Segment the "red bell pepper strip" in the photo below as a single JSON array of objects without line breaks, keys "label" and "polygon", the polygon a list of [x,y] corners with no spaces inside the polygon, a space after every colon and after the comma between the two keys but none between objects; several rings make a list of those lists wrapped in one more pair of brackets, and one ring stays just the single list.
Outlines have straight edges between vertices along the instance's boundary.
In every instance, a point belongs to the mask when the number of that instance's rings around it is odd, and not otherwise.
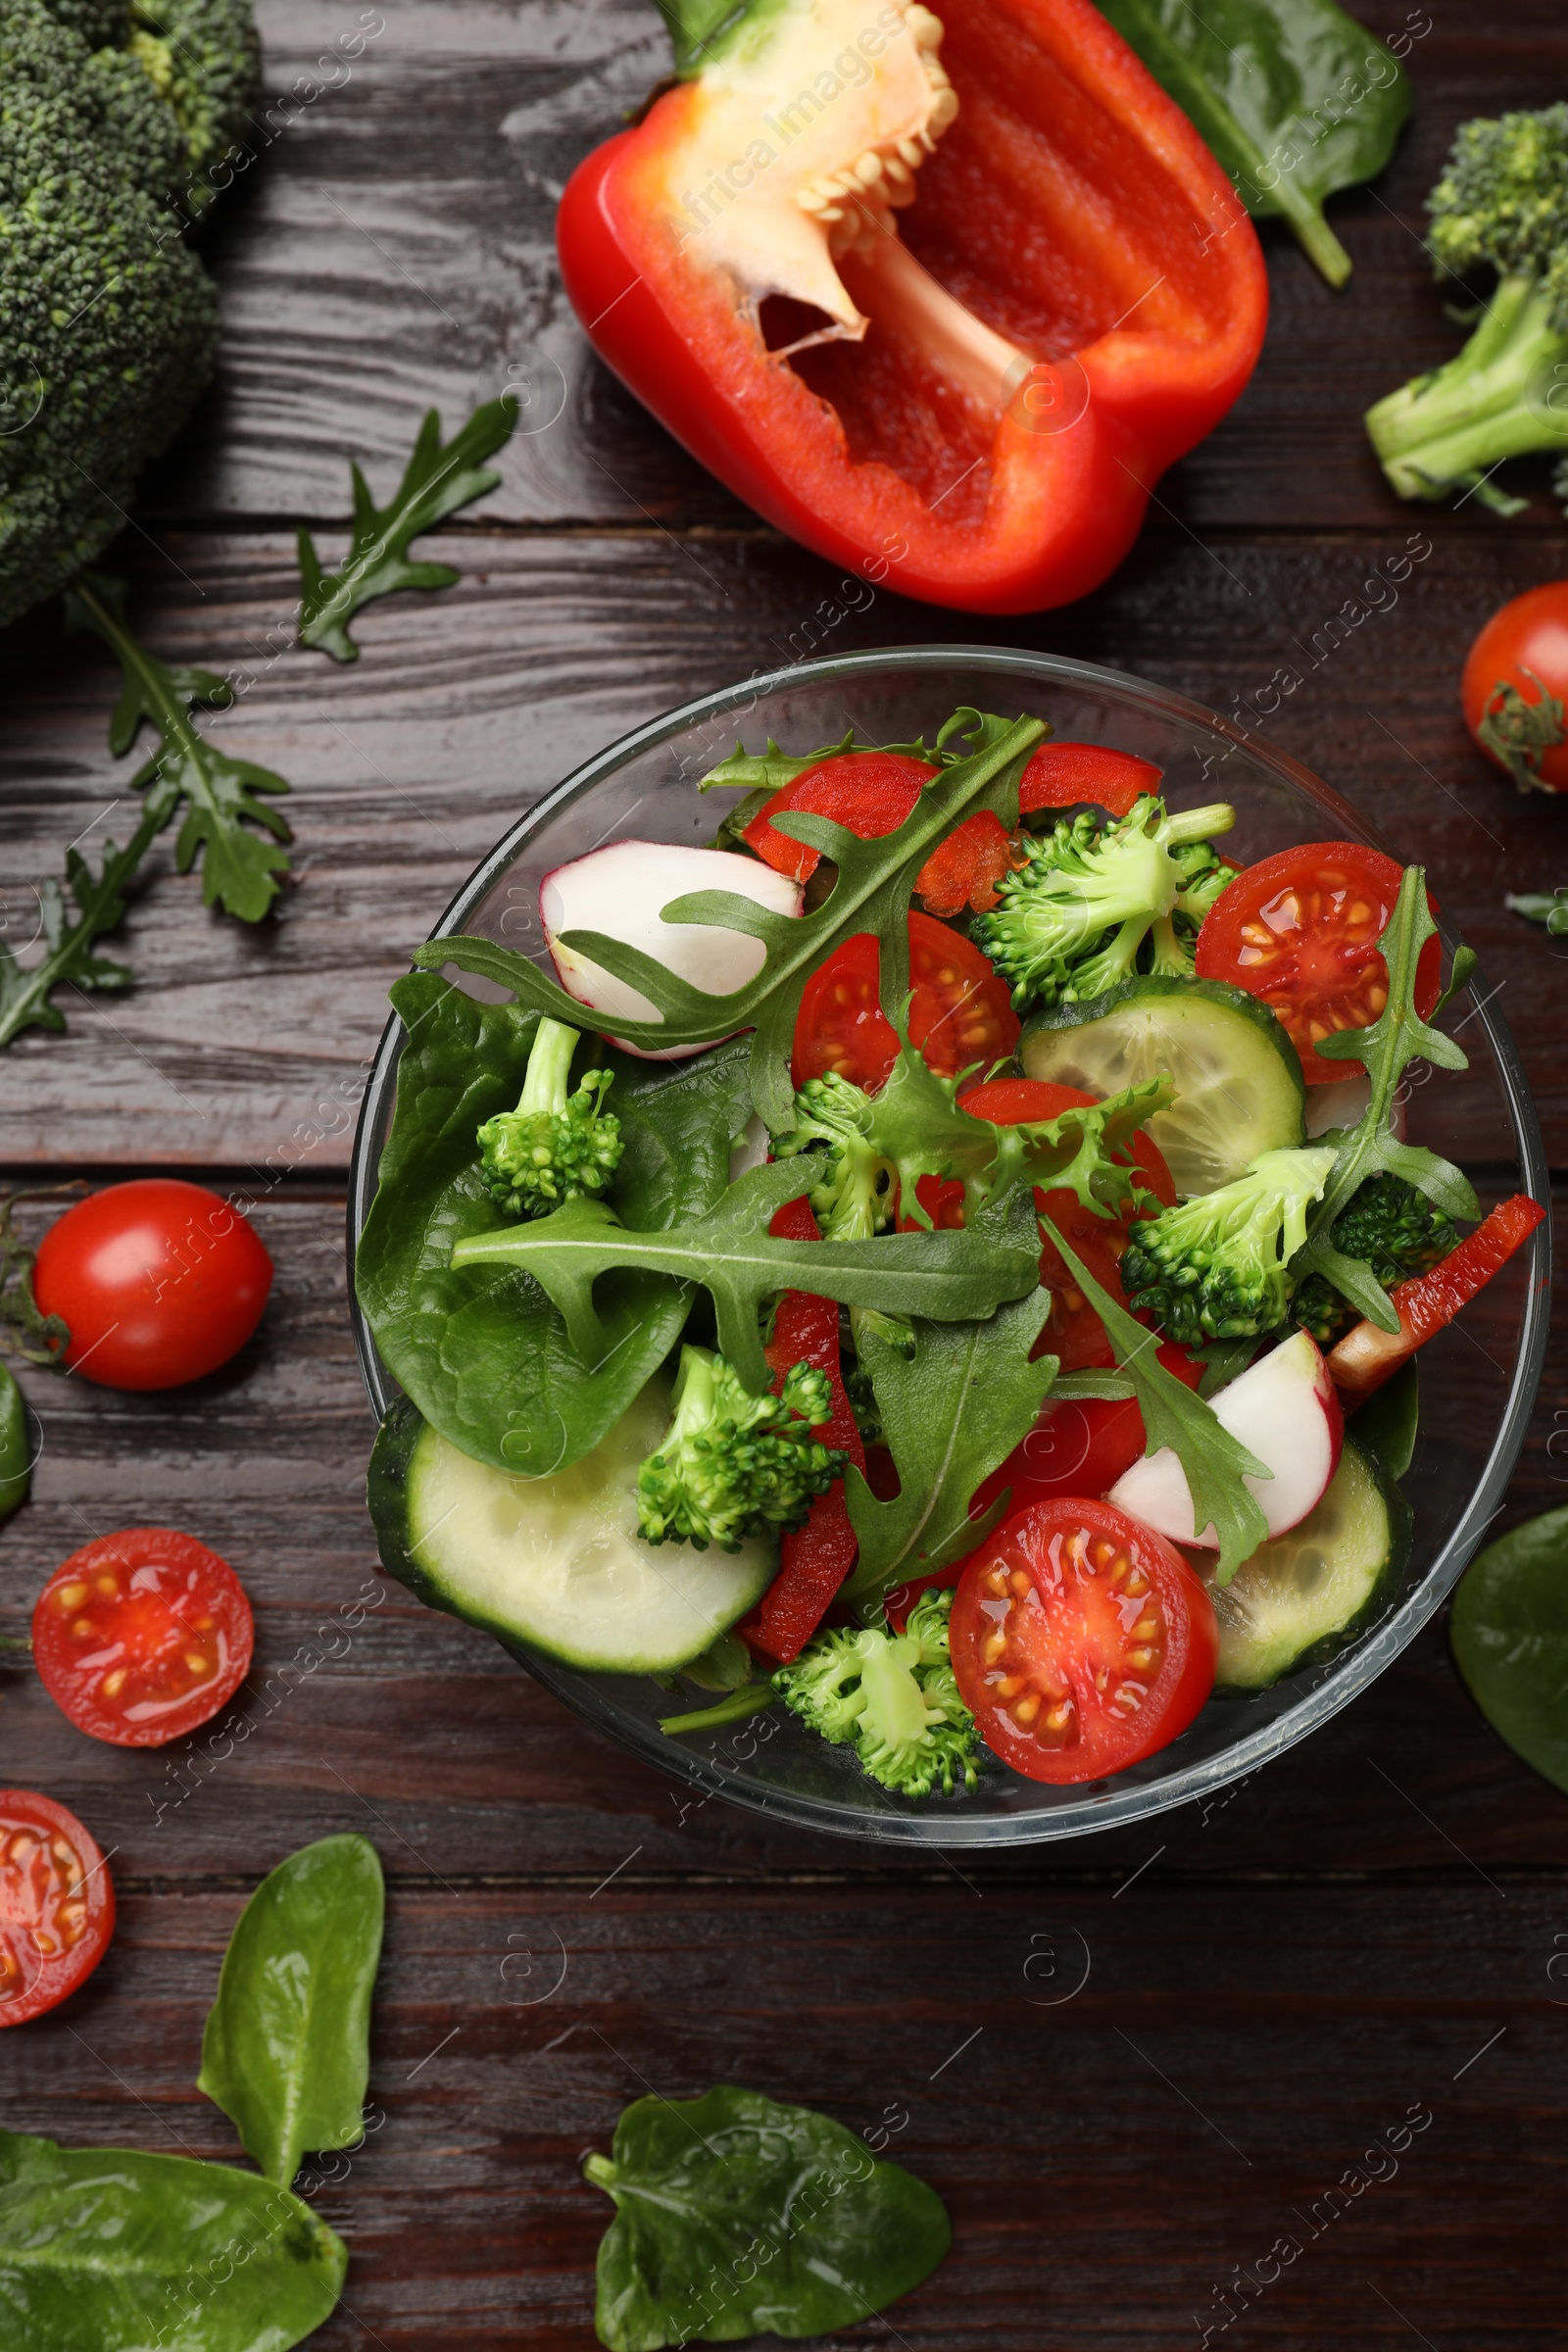
[{"label": "red bell pepper strip", "polygon": [[942,606],[994,614],[1039,611],[1081,597],[1105,578],[1133,543],[1153,482],[1219,422],[1249,380],[1263,342],[1268,287],[1258,241],[1224,172],[1192,124],[1089,0],[965,0],[946,26],[913,0],[747,0],[727,22],[709,0],[662,0],[675,38],[678,84],[577,168],[559,207],[558,242],[566,292],[600,355],[695,457],[769,521],[858,577]]},{"label": "red bell pepper strip", "polygon": [[1389,1296],[1400,1318],[1400,1331],[1390,1334],[1368,1320],[1353,1326],[1330,1352],[1329,1371],[1342,1394],[1359,1399],[1374,1392],[1434,1334],[1447,1325],[1525,1242],[1545,1217],[1544,1207],[1528,1196],[1513,1196],[1497,1207],[1437,1266],[1396,1286]]},{"label": "red bell pepper strip", "polygon": [[[811,1638],[855,1562],[858,1546],[840,1480],[813,1502],[806,1523],[783,1534],[780,1571],[751,1617],[738,1630],[751,1645],[778,1663],[790,1663]],[[838,1304],[805,1293],[790,1291],[779,1298],[767,1355],[777,1393],[791,1365],[807,1361],[827,1374],[832,1397],[832,1418],[818,1433],[829,1446],[845,1449],[857,1468],[865,1469],[864,1448],[841,1379]],[[771,1220],[770,1233],[794,1241],[819,1239],[817,1224],[807,1200],[787,1203]]]},{"label": "red bell pepper strip", "polygon": [[914,889],[932,914],[951,917],[965,911],[988,911],[999,904],[997,884],[1004,874],[1025,861],[1017,836],[1008,832],[993,812],[984,809],[970,816],[932,853],[919,871]]},{"label": "red bell pepper strip", "polygon": [[1140,796],[1158,793],[1164,771],[1143,759],[1103,746],[1074,742],[1053,742],[1040,746],[1027,764],[1020,782],[1020,812],[1025,813],[1047,808],[1066,808],[1086,802],[1102,808],[1114,819],[1127,815]]},{"label": "red bell pepper strip", "polygon": [[880,838],[897,830],[913,810],[924,784],[942,771],[907,755],[872,751],[835,755],[805,770],[777,792],[745,829],[743,839],[766,863],[804,883],[818,866],[821,853],[775,830],[770,819],[781,810],[794,809],[822,814],[845,826],[862,840]]}]

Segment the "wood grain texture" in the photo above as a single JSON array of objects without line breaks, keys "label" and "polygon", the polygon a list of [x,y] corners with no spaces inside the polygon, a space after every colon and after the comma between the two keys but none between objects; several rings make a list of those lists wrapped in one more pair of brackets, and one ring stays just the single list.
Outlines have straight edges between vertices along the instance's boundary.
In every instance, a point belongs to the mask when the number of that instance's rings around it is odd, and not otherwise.
[{"label": "wood grain texture", "polygon": [[[132,564],[138,619],[158,653],[233,673],[242,692],[236,709],[211,722],[237,750],[289,777],[296,869],[274,918],[250,929],[203,908],[196,877],[172,877],[162,854],[121,935],[136,988],[92,1004],[68,990],[69,1038],[24,1037],[5,1059],[6,1160],[139,1163],[151,1159],[311,1169],[347,1165],[360,1088],[386,1017],[386,989],[479,858],[534,800],[619,732],[696,695],[811,655],[893,644],[999,642],[1003,627],[860,587],[854,611],[827,566],[769,536],[640,533],[431,538],[422,547],[465,567],[451,592],[386,600],[362,619],[363,658],[352,668],[279,646],[296,583],[290,543],[278,534],[172,535]],[[1467,742],[1453,690],[1461,648],[1495,603],[1568,561],[1568,537],[1539,544],[1496,530],[1474,542],[1433,517],[1399,517],[1394,529],[1200,545],[1184,532],[1153,528],[1105,589],[1071,611],[1007,623],[1005,641],[1142,673],[1219,710],[1313,767],[1361,808],[1396,852],[1425,858],[1446,914],[1477,947],[1525,1055],[1555,1165],[1568,1164],[1568,1079],[1555,988],[1565,949],[1505,910],[1504,892],[1568,880],[1568,802],[1519,795]],[[13,629],[0,742],[0,909],[24,942],[36,927],[35,881],[60,869],[67,842],[124,835],[129,762],[112,760],[104,737],[118,673],[94,644],[62,638],[46,614]],[[1412,538],[1423,555],[1401,585],[1385,568]],[[1500,1148],[1490,1129],[1463,1140],[1482,1158]]]},{"label": "wood grain texture", "polygon": [[[577,2175],[582,2154],[606,2146],[621,2105],[650,2090],[685,2097],[726,2079],[824,2108],[932,2182],[952,2210],[956,2248],[941,2270],[886,2319],[817,2342],[828,2352],[880,2341],[963,2352],[1004,2344],[1039,2352],[1186,2345],[1224,2315],[1214,2297],[1277,2249],[1287,2266],[1247,2310],[1245,2339],[1285,2352],[1400,2344],[1413,2328],[1444,2352],[1560,2342],[1561,2024],[1545,1972],[1563,1917],[1557,1886],[1341,1888],[1180,1886],[1144,1878],[1122,1897],[1088,1886],[795,1887],[781,1935],[778,1891],[392,1887],[372,2046],[370,2133],[314,2196],[353,2251],[344,2308],[312,2341],[324,2352],[513,2344],[590,2352],[593,2255],[610,2208]],[[114,1952],[75,2003],[10,2040],[7,2116],[16,2126],[221,2158],[237,2153],[228,2124],[193,2090],[200,2028],[241,1890],[169,1886],[128,1891]]]}]

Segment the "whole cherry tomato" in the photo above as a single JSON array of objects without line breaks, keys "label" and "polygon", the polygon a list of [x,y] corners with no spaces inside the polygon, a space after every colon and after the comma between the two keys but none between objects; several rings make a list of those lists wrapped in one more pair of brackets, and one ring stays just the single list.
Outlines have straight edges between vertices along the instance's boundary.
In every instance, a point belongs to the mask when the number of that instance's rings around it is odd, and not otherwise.
[{"label": "whole cherry tomato", "polygon": [[160,1390],[197,1380],[228,1360],[251,1337],[265,1306],[274,1271],[269,1253],[242,1212],[211,1191],[181,1180],[150,1177],[108,1187],[69,1208],[46,1233],[37,1250],[31,1282],[40,1311],[63,1318],[72,1336],[63,1360],[89,1381],[128,1391]]},{"label": "whole cherry tomato", "polygon": [[1568,579],[1540,585],[1507,603],[1485,624],[1472,645],[1462,674],[1461,697],[1466,726],[1482,751],[1521,785],[1560,793],[1568,788]]}]

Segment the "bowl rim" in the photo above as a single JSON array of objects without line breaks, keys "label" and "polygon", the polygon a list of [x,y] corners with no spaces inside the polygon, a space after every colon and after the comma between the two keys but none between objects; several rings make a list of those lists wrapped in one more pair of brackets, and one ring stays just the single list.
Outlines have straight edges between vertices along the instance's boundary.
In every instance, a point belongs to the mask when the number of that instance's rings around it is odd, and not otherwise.
[{"label": "bowl rim", "polygon": [[[1547,1209],[1532,1240],[1529,1279],[1510,1385],[1494,1442],[1465,1508],[1423,1578],[1394,1613],[1287,1711],[1212,1757],[1192,1763],[1157,1786],[1105,1784],[1046,1813],[968,1816],[903,1810],[889,1796],[886,1811],[863,1811],[748,1781],[739,1769],[635,1721],[608,1721],[584,1700],[583,1678],[574,1670],[518,1648],[509,1653],[592,1728],[687,1785],[788,1826],[875,1843],[973,1850],[1049,1842],[1127,1825],[1201,1799],[1263,1768],[1348,1705],[1406,1648],[1446,1598],[1499,1509],[1524,1441],[1543,1372],[1550,1322],[1551,1195],[1546,1157],[1533,1097],[1516,1046],[1478,965],[1467,983],[1500,1076],[1524,1185]],[[631,759],[705,719],[746,715],[761,699],[790,684],[952,664],[1089,691],[1158,714],[1243,750],[1343,823],[1348,836],[1396,856],[1362,812],[1294,756],[1200,705],[1132,672],[1022,649],[940,643],[884,648],[782,664],[675,707],[617,737],[543,795],[495,845],[454,895],[427,938],[453,937],[536,831]],[[378,1421],[400,1391],[382,1364],[353,1287],[354,1250],[376,1187],[369,1145],[400,1056],[402,1022],[393,1012],[382,1034],[362,1100],[351,1160],[346,1219],[350,1313],[362,1377]],[[731,1747],[750,1727],[732,1726]]]}]

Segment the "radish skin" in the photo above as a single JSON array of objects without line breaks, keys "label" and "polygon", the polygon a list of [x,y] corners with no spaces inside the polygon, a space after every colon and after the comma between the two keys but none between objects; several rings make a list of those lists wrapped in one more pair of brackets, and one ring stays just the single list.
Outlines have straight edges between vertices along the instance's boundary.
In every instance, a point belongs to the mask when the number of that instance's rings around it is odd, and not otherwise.
[{"label": "radish skin", "polygon": [[[766,956],[762,941],[716,925],[664,923],[661,910],[677,899],[704,890],[723,891],[746,898],[777,914],[799,916],[803,901],[802,885],[758,860],[734,853],[642,841],[621,841],[602,847],[547,875],[540,888],[540,914],[546,938],[563,989],[602,1019],[658,1020],[660,1011],[643,994],[561,941],[563,931],[595,931],[640,950],[704,993],[726,996],[760,973]],[[710,1042],[654,1050],[612,1040],[638,1058],[660,1061],[686,1058],[710,1050]]]}]

